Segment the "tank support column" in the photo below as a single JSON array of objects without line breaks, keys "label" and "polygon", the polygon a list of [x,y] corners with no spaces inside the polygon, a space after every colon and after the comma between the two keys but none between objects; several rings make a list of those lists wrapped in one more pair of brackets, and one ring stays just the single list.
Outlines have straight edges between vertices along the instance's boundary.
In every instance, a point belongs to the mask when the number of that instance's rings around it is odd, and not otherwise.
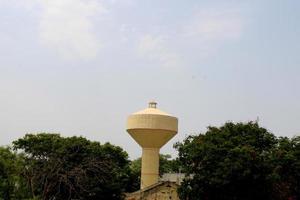
[{"label": "tank support column", "polygon": [[142,153],[142,161],[141,180],[141,189],[145,188],[145,187],[149,186],[158,182],[159,174],[159,148],[143,148]]}]

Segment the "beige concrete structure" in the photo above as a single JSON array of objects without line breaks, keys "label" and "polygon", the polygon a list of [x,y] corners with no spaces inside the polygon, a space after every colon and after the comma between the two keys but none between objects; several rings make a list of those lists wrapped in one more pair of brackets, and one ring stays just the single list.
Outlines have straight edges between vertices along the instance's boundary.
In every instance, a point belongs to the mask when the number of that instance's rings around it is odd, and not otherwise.
[{"label": "beige concrete structure", "polygon": [[158,183],[159,173],[159,152],[160,148],[170,140],[177,133],[178,129],[178,119],[156,108],[156,102],[150,102],[148,108],[138,112],[134,113],[128,117],[127,124],[127,131],[142,148],[142,158],[141,181],[141,189],[152,185]]},{"label": "beige concrete structure", "polygon": [[177,190],[179,185],[175,183],[171,182],[159,182],[157,183],[152,185],[141,190],[126,195],[125,200],[179,200],[178,193],[177,195]]}]

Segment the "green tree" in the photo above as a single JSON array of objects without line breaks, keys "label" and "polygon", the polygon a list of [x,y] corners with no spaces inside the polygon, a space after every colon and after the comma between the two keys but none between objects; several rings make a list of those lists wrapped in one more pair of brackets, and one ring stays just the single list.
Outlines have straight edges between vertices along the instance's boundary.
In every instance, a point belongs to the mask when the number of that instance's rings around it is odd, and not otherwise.
[{"label": "green tree", "polygon": [[172,159],[171,155],[167,154],[160,154],[160,158],[159,163],[160,163],[159,168],[159,173],[161,177],[164,173],[178,173],[182,170],[180,168],[179,161],[176,159]]},{"label": "green tree", "polygon": [[28,133],[25,137],[13,142],[14,148],[23,151],[25,155],[25,165],[23,174],[29,184],[32,197],[45,200],[55,199],[59,200],[76,199],[87,199],[91,200],[98,199],[122,199],[128,181],[129,165],[128,155],[120,147],[114,146],[108,143],[102,145],[97,142],[92,142],[82,137],[62,137],[58,134],[52,134],[43,133],[35,135]]},{"label": "green tree", "polygon": [[184,170],[192,176],[184,180],[179,190],[180,199],[190,199],[188,200],[201,199],[217,200],[224,199],[229,200],[241,199],[245,200],[249,199],[272,199],[271,196],[273,189],[274,173],[274,166],[272,162],[272,156],[277,147],[277,141],[276,137],[265,129],[260,127],[257,123],[250,122],[248,123],[227,123],[221,127],[208,127],[207,133],[188,137],[181,143],[176,144],[175,146],[179,152],[179,159]]},{"label": "green tree", "polygon": [[273,190],[272,195],[273,193],[272,199],[276,200],[277,199],[281,200],[282,199],[289,199],[287,198],[295,199],[300,198],[300,136],[291,139],[284,137],[279,138],[276,147],[275,147],[271,156],[271,163],[273,167],[273,171],[272,175],[273,181]]},{"label": "green tree", "polygon": [[19,155],[14,152],[12,152],[10,148],[0,147],[0,199],[6,200],[10,200],[27,199],[29,196],[29,192],[27,189],[26,181],[21,175],[22,170],[24,162],[22,155]]}]

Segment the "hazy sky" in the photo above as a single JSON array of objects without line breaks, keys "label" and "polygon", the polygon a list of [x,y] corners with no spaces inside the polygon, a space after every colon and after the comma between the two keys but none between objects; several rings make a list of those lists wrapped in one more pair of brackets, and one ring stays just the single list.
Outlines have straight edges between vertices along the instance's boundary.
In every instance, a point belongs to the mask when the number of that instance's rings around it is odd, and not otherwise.
[{"label": "hazy sky", "polygon": [[162,149],[162,153],[174,153],[173,143],[180,141],[188,134],[203,132],[210,125],[221,125],[227,121],[246,121],[259,119],[260,124],[279,136],[293,136],[300,133],[300,1],[296,0],[215,0],[209,1],[191,0],[22,0],[0,0],[0,145],[6,145],[27,133],[49,132],[60,133],[64,136],[81,135],[102,143],[107,141],[123,147],[133,159],[141,154],[140,148],[125,131],[126,118],[130,113],[146,108],[149,100],[157,100],[159,108],[174,115],[179,118],[179,134]]}]

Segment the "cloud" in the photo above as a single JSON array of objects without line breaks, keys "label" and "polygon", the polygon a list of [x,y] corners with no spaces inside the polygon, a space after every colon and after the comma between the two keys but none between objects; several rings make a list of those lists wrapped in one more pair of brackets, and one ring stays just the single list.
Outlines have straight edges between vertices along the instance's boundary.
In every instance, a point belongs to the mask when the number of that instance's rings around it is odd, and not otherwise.
[{"label": "cloud", "polygon": [[155,36],[147,34],[147,35],[142,36],[139,41],[138,48],[138,52],[140,56],[150,61],[158,62],[162,67],[175,67],[179,66],[181,62],[178,55],[175,53],[167,46],[166,39],[161,36]]},{"label": "cloud", "polygon": [[157,32],[161,32],[158,34],[150,34],[142,35],[139,41],[138,51],[141,56],[149,61],[157,62],[164,67],[168,67],[187,66],[194,62],[198,62],[202,59],[206,59],[217,54],[218,50],[224,43],[238,41],[242,36],[243,32],[244,22],[241,10],[242,8],[237,5],[230,7],[223,6],[215,7],[204,7],[197,10],[175,27],[166,25],[167,28],[162,28]]},{"label": "cloud", "polygon": [[102,14],[106,12],[103,6],[97,0],[41,0],[37,1],[41,6],[43,10],[41,14],[41,18],[39,22],[39,35],[41,44],[53,50],[66,59],[78,59],[89,60],[95,58],[101,45],[93,31],[93,23],[91,17],[97,14]]},{"label": "cloud", "polygon": [[234,40],[239,39],[242,33],[243,24],[241,17],[238,12],[231,10],[206,9],[205,11],[201,11],[197,12],[187,24],[184,28],[184,35],[187,37],[193,37],[197,39],[202,42],[219,42],[229,40]]}]

